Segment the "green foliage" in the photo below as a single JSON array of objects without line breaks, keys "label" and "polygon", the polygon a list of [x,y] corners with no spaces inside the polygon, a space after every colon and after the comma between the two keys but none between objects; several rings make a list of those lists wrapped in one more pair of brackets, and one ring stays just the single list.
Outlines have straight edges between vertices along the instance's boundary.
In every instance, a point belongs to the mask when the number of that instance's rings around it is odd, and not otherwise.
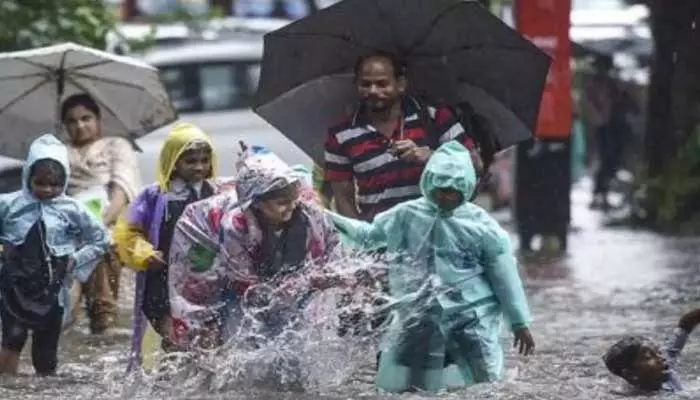
[{"label": "green foliage", "polygon": [[201,31],[205,26],[207,22],[213,19],[226,17],[226,13],[222,10],[218,8],[214,8],[205,14],[197,15],[189,13],[184,7],[178,7],[168,13],[156,16],[150,17],[149,21],[156,24],[166,24],[170,23],[183,22],[191,29],[195,31]]},{"label": "green foliage", "polygon": [[117,21],[114,14],[102,0],[0,0],[0,52],[6,52],[44,46],[69,41],[99,49],[105,49],[105,39],[107,32],[113,28]]},{"label": "green foliage", "polygon": [[[687,208],[700,197],[700,152],[700,124],[689,137],[678,153],[677,157],[672,160],[660,176],[648,180],[650,200],[657,210],[658,222],[661,226],[671,226],[678,223],[680,219],[692,218],[692,215],[683,215],[683,210]],[[689,210],[693,213],[698,210]]]}]

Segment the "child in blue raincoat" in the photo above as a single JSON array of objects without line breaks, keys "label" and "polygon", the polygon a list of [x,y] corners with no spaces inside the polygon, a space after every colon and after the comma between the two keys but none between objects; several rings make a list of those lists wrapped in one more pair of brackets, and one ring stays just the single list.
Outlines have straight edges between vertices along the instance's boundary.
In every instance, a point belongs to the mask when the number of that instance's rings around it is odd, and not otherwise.
[{"label": "child in blue raincoat", "polygon": [[32,143],[23,169],[21,190],[0,196],[0,240],[3,246],[3,264],[0,270],[0,318],[2,322],[2,340],[0,352],[0,373],[16,373],[21,352],[31,330],[32,336],[32,363],[38,375],[52,375],[57,368],[57,349],[62,327],[64,310],[68,305],[69,289],[73,277],[83,282],[88,279],[99,259],[110,249],[110,236],[100,220],[78,201],[65,195],[69,170],[67,149],[55,136],[48,134],[40,137]]},{"label": "child in blue raincoat", "polygon": [[385,248],[391,254],[395,254],[388,271],[390,293],[393,299],[391,317],[380,356],[376,384],[380,389],[391,392],[402,392],[417,389],[437,392],[454,380],[447,372],[451,363],[456,364],[462,385],[496,381],[502,376],[504,358],[499,338],[502,314],[507,316],[521,354],[530,354],[535,346],[529,330],[531,319],[527,302],[508,235],[486,211],[468,201],[475,187],[476,175],[468,149],[453,141],[444,144],[432,155],[424,170],[420,183],[423,198],[406,202],[378,215],[372,224],[330,214],[346,240],[367,249]]}]

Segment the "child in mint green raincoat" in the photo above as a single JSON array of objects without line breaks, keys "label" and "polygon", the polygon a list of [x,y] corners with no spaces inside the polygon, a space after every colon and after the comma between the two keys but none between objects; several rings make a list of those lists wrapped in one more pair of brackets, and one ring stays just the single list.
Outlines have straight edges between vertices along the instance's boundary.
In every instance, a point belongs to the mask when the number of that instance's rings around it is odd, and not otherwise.
[{"label": "child in mint green raincoat", "polygon": [[[531,319],[527,302],[508,235],[485,210],[469,202],[476,183],[476,175],[468,149],[452,140],[436,150],[425,167],[420,184],[423,198],[406,202],[378,215],[371,224],[330,213],[344,239],[365,249],[385,248],[389,253],[398,255],[391,262],[388,273],[390,292],[393,299],[391,320],[383,342],[376,382],[378,388],[392,393],[418,389],[435,392],[455,383],[468,386],[476,383],[496,381],[502,376],[504,356],[499,338],[503,313],[507,316],[521,354],[530,354],[535,346],[529,330]],[[457,365],[458,374],[447,374],[452,363]]]}]

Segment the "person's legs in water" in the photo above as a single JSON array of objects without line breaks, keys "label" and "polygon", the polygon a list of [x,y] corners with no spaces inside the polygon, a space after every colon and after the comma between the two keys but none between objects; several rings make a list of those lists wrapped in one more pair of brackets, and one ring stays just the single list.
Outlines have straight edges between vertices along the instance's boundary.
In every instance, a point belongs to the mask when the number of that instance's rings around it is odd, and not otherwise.
[{"label": "person's legs in water", "polygon": [[32,362],[37,375],[44,376],[49,376],[55,374],[58,362],[57,357],[58,345],[62,329],[63,310],[60,306],[56,305],[49,315],[46,318],[45,324],[42,328],[33,330],[32,335],[32,348],[31,350]]},{"label": "person's legs in water", "polygon": [[[161,347],[164,352],[177,351],[177,346],[171,342],[171,324],[170,305],[168,289],[168,268],[167,261],[175,223],[188,204],[212,194],[211,190],[205,190],[204,185],[205,180],[212,176],[212,168],[213,150],[207,142],[197,141],[191,143],[185,151],[177,158],[171,178],[180,180],[190,187],[189,196],[181,200],[173,200],[168,202],[167,209],[168,219],[164,220],[161,226],[159,250],[163,255],[163,261],[149,267],[146,273],[144,300],[142,310],[156,331],[161,337]],[[194,188],[201,187],[198,194]]]},{"label": "person's legs in water", "polygon": [[609,185],[616,171],[616,152],[614,146],[614,142],[613,133],[608,126],[602,126],[596,132],[596,140],[599,162],[599,166],[596,172],[595,177],[593,199],[589,208],[606,210],[609,208],[608,195]]},{"label": "person's legs in water", "polygon": [[115,327],[117,320],[117,303],[118,293],[117,293],[120,277],[121,263],[114,253],[110,252],[103,259],[96,267],[86,283],[83,286],[83,295],[85,298],[88,315],[90,322],[90,329],[93,334],[103,334],[109,329]]},{"label": "person's legs in water", "polygon": [[451,328],[447,343],[447,353],[451,361],[457,365],[464,381],[467,386],[479,383],[498,381],[502,377],[504,360],[503,350],[500,342],[501,320],[501,313],[488,313],[479,319],[466,321]]},{"label": "person's legs in water", "polygon": [[175,350],[176,346],[169,341],[170,335],[169,328],[171,323],[170,312],[170,304],[168,295],[167,278],[168,269],[164,267],[160,269],[150,269],[146,271],[146,280],[144,298],[142,309],[144,313],[156,332],[162,337],[161,345],[163,350],[167,352]]},{"label": "person's legs in water", "polygon": [[2,320],[2,344],[0,350],[0,374],[16,374],[18,370],[20,354],[26,342],[28,335],[28,329],[20,324],[5,308],[4,306],[0,306],[0,317]]}]

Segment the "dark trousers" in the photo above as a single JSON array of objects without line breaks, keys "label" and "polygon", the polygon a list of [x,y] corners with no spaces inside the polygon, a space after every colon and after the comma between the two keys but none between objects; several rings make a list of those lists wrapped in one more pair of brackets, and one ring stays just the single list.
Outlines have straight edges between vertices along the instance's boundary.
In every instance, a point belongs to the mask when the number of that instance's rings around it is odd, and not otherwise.
[{"label": "dark trousers", "polygon": [[34,368],[37,374],[42,375],[50,375],[54,374],[58,364],[57,356],[58,346],[60,335],[62,330],[63,308],[56,304],[46,317],[39,328],[32,329],[24,325],[13,316],[5,307],[0,305],[0,317],[2,321],[2,348],[19,353],[23,350],[27,340],[29,331],[32,330],[32,342],[31,355]]},{"label": "dark trousers", "polygon": [[610,184],[614,177],[620,167],[625,139],[623,134],[615,129],[608,125],[599,128],[596,132],[596,138],[597,150],[599,155],[600,165],[595,177],[594,194],[607,195]]}]

